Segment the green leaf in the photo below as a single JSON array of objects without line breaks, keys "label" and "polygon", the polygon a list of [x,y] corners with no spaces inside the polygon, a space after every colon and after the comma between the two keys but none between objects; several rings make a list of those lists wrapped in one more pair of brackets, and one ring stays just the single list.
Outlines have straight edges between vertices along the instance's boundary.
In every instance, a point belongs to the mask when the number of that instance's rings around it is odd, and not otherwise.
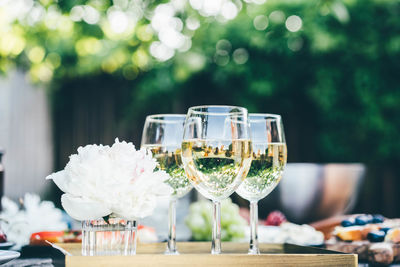
[{"label": "green leaf", "polygon": [[108,216],[104,216],[103,218],[106,223],[109,224],[109,221],[110,215],[106,215]]}]

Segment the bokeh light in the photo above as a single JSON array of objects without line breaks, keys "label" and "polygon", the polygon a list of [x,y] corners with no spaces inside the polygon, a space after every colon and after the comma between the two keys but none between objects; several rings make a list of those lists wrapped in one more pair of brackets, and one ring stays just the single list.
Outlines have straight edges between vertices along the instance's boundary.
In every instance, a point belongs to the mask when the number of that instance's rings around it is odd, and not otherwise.
[{"label": "bokeh light", "polygon": [[186,26],[188,29],[193,31],[199,28],[200,27],[200,23],[199,20],[193,17],[188,17],[186,20]]},{"label": "bokeh light", "polygon": [[216,64],[220,66],[224,66],[228,64],[230,60],[230,58],[229,53],[225,50],[217,50],[214,56],[214,61]]},{"label": "bokeh light", "polygon": [[172,49],[160,42],[156,41],[157,42],[153,42],[150,47],[150,52],[152,56],[153,56],[160,61],[165,61],[172,58],[173,57],[175,53],[173,49]]},{"label": "bokeh light", "polygon": [[227,40],[226,39],[222,39],[218,41],[216,45],[216,50],[219,51],[226,51],[228,53],[230,52],[232,48],[232,44]]},{"label": "bokeh light", "polygon": [[45,50],[41,47],[35,46],[37,47],[34,47],[29,51],[28,56],[29,60],[34,63],[40,63],[44,58],[45,54]]},{"label": "bokeh light", "polygon": [[296,32],[300,30],[302,26],[302,21],[300,17],[295,15],[293,15],[288,17],[285,23],[286,28],[290,31],[292,32]]},{"label": "bokeh light", "polygon": [[289,38],[287,41],[288,48],[294,52],[300,51],[301,50],[303,46],[303,42],[304,42],[302,38],[300,37],[297,37],[293,38]]},{"label": "bokeh light", "polygon": [[96,24],[98,21],[99,23],[100,16],[99,12],[94,8],[92,6],[86,5],[84,7],[83,5],[84,12],[82,17],[85,22],[89,24]]},{"label": "bokeh light", "polygon": [[271,12],[269,16],[269,20],[274,23],[278,24],[279,23],[283,23],[285,20],[285,15],[283,11],[279,10],[274,10],[276,11]]},{"label": "bokeh light", "polygon": [[254,28],[261,31],[266,29],[268,26],[269,22],[267,17],[263,15],[259,15],[255,17],[253,21]]},{"label": "bokeh light", "polygon": [[246,49],[242,48],[237,48],[233,53],[233,60],[234,60],[236,64],[244,64],[248,61],[249,55]]}]

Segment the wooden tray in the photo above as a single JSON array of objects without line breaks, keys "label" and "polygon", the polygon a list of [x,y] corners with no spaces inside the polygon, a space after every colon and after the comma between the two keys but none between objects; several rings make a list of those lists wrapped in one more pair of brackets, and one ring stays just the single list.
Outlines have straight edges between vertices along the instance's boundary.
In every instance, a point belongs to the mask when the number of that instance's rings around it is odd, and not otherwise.
[{"label": "wooden tray", "polygon": [[247,255],[248,243],[223,243],[222,248],[223,254],[217,255],[210,255],[211,244],[208,242],[179,242],[177,244],[180,255],[162,255],[166,247],[166,243],[138,243],[137,248],[137,255],[129,256],[81,256],[81,244],[57,244],[72,254],[74,256],[66,256],[65,266],[86,266],[147,266],[204,266],[243,266],[250,267],[267,265],[270,266],[357,266],[357,254],[346,254],[317,248],[300,246],[288,244],[260,244],[261,255]]}]

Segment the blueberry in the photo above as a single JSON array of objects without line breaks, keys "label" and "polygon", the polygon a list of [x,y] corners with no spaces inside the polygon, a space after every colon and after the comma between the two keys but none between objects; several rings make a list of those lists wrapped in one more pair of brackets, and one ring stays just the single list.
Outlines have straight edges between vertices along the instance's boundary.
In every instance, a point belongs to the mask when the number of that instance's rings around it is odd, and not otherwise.
[{"label": "blueberry", "polygon": [[382,231],[386,233],[392,228],[388,227],[383,227],[385,228],[381,228],[380,231]]},{"label": "blueberry", "polygon": [[373,215],[372,223],[381,223],[385,220],[383,216],[379,214],[375,214],[377,215]]},{"label": "blueberry", "polygon": [[372,223],[373,221],[373,216],[371,215],[365,215],[368,222],[368,223]]},{"label": "blueberry", "polygon": [[356,217],[355,221],[355,225],[364,225],[368,223],[368,220],[363,216],[360,216]]},{"label": "blueberry", "polygon": [[348,220],[343,220],[341,223],[342,226],[345,227],[353,226],[354,224],[354,220],[346,219]]},{"label": "blueberry", "polygon": [[355,225],[365,225],[372,222],[373,217],[370,215],[360,215],[355,218]]},{"label": "blueberry", "polygon": [[375,231],[368,233],[367,238],[370,242],[383,242],[385,237],[385,232],[383,231]]}]

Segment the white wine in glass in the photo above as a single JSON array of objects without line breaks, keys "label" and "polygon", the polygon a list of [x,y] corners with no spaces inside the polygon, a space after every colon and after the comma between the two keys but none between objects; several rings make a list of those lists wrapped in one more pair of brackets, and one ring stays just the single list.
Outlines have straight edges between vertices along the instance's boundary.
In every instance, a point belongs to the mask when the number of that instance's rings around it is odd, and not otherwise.
[{"label": "white wine in glass", "polygon": [[173,198],[180,198],[187,194],[192,188],[192,186],[186,176],[183,166],[181,156],[181,148],[179,148],[157,145],[145,145],[141,146],[152,152],[153,158],[155,158],[157,162],[157,169],[166,171],[169,175],[169,178],[164,182],[171,186],[174,191],[172,195]]},{"label": "white wine in glass", "polygon": [[250,166],[252,157],[252,148],[251,144],[247,110],[241,107],[227,106],[200,106],[189,108],[185,123],[183,140],[182,145],[182,159],[187,176],[194,187],[205,197],[213,201],[213,216],[212,243],[211,254],[221,254],[221,226],[220,201],[230,196],[237,188],[246,176]]},{"label": "white wine in glass", "polygon": [[272,114],[250,114],[249,117],[252,137],[253,159],[248,174],[246,178],[236,191],[242,198],[250,201],[250,243],[249,254],[259,254],[257,226],[258,224],[258,201],[266,196],[277,186],[281,179],[287,160],[287,151],[281,116]]},{"label": "white wine in glass", "polygon": [[152,115],[147,117],[143,131],[141,147],[148,149],[156,160],[158,169],[166,171],[169,177],[165,182],[171,186],[173,190],[173,193],[170,198],[168,217],[169,217],[168,224],[168,238],[166,254],[179,254],[176,245],[176,207],[177,199],[182,197],[188,193],[192,188],[192,186],[184,172],[181,155],[181,146],[183,134],[183,127],[186,115],[176,114],[161,114],[159,115]]},{"label": "white wine in glass", "polygon": [[182,143],[183,155],[188,171],[188,177],[192,182],[200,193],[205,197],[212,200],[223,200],[232,194],[232,189],[237,188],[245,176],[251,159],[251,141],[246,139],[235,139],[230,141],[224,140],[216,141],[210,140],[206,141],[198,140],[187,140]]}]

